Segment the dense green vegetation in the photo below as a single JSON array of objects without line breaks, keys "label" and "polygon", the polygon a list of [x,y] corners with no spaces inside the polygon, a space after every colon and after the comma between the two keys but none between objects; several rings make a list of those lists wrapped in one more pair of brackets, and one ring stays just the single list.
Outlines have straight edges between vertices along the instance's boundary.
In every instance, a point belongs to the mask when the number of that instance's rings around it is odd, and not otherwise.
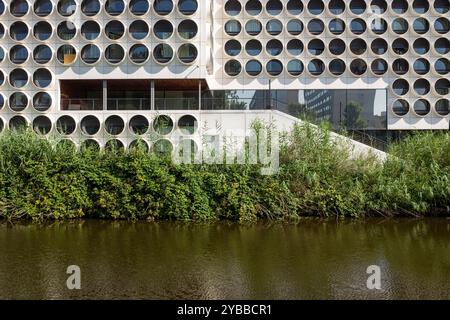
[{"label": "dense green vegetation", "polygon": [[318,130],[308,126],[299,126],[282,138],[279,175],[262,176],[258,165],[186,165],[173,163],[170,158],[152,154],[138,148],[130,152],[85,150],[77,151],[69,147],[55,147],[54,143],[29,131],[2,134],[0,138],[0,217],[8,219],[30,218],[38,220],[51,219],[80,218],[204,220],[226,219],[244,222],[251,222],[261,219],[294,220],[304,215],[362,217],[368,215],[415,215],[448,214],[450,201],[450,134],[425,133],[412,136],[393,146],[390,151],[392,157],[382,164],[369,157],[357,159],[350,159],[348,152],[336,146],[326,130]]}]

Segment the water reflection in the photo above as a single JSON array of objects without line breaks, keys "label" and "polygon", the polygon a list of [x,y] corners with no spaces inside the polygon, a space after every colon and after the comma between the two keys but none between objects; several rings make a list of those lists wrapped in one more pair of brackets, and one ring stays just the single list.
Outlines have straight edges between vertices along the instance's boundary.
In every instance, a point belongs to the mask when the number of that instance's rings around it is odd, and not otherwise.
[{"label": "water reflection", "polygon": [[[206,225],[168,223],[81,221],[40,225],[36,224],[0,225],[0,298],[100,298],[235,299],[380,298],[450,298],[450,220],[438,219],[410,220],[374,220],[361,221],[341,221],[305,220],[297,225],[274,224],[248,227],[222,223]],[[366,289],[366,268],[373,263],[379,265],[383,271],[382,290],[375,292]],[[66,289],[66,267],[71,264],[80,265],[82,273],[82,290],[74,292]]]}]

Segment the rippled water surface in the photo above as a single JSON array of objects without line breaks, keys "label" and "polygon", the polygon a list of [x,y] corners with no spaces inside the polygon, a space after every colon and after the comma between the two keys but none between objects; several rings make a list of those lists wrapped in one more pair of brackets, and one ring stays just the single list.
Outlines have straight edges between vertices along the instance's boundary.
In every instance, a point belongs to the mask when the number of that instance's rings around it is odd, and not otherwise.
[{"label": "rippled water surface", "polygon": [[[296,225],[279,224],[248,226],[220,223],[202,225],[198,224],[94,221],[89,220],[48,224],[0,224],[0,298],[25,299],[61,299],[73,298],[106,299],[136,298],[151,299],[254,299],[399,298],[450,299],[450,219],[420,219],[341,221],[305,220]],[[81,269],[82,290],[72,292],[66,288],[66,267],[77,264]],[[382,289],[373,291],[366,289],[366,267],[377,264],[381,269]]]}]

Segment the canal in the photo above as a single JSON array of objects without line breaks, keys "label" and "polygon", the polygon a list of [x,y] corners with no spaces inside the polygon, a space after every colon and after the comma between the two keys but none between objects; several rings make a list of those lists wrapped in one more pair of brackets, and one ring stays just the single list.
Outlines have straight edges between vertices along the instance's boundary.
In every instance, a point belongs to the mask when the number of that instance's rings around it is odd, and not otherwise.
[{"label": "canal", "polygon": [[[245,226],[229,223],[198,224],[163,222],[134,222],[83,220],[45,224],[23,223],[16,224],[0,223],[0,299],[259,299],[433,299],[450,299],[450,219],[427,218],[423,219],[401,219],[331,220],[305,219],[296,224],[271,223]],[[66,269],[70,265],[79,265],[81,273],[81,290],[68,290]],[[372,265],[380,267],[381,290],[369,290],[366,285],[367,268]]]}]

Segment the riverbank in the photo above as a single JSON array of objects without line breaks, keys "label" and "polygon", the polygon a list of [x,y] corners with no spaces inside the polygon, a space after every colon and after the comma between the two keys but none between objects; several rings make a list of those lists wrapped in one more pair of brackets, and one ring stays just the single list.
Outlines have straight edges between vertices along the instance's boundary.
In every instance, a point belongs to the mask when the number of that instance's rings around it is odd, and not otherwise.
[{"label": "riverbank", "polygon": [[275,220],[294,221],[302,216],[334,217],[397,216],[449,215],[450,195],[450,137],[448,133],[426,133],[414,135],[391,147],[389,159],[382,163],[371,157],[352,158],[347,150],[336,145],[326,130],[318,131],[308,126],[298,126],[281,138],[279,174],[263,176],[258,165],[194,165],[173,163],[170,158],[150,153],[138,148],[130,152],[115,150],[102,152],[92,149],[77,151],[70,147],[55,147],[53,142],[28,131],[17,133],[5,133],[0,136],[0,217],[11,220],[20,219],[45,220],[83,218],[167,220],[199,221],[228,220],[245,223],[261,220]]}]

